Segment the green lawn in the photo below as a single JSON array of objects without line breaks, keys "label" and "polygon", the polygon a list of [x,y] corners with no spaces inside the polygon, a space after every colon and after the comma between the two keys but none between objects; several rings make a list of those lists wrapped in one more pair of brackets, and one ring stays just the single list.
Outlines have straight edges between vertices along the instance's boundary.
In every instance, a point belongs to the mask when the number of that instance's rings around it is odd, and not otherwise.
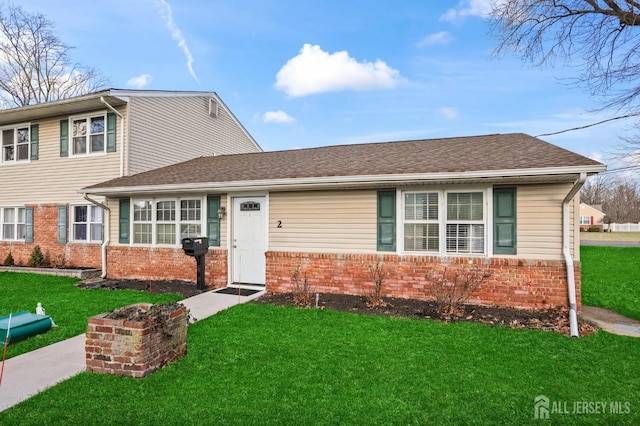
[{"label": "green lawn", "polygon": [[[232,308],[188,327],[188,356],[143,379],[137,379],[82,373],[0,414],[0,424],[40,425],[97,424],[103,425],[242,424],[530,424],[534,423],[534,397],[545,394],[553,405],[573,411],[574,404],[605,402],[606,414],[550,414],[550,424],[640,424],[640,364],[637,360],[640,340],[602,332],[575,340],[552,332],[512,329],[473,323],[448,324],[431,321],[368,316],[324,310],[308,310],[249,304]],[[620,403],[626,414],[610,414],[611,403]]]},{"label": "green lawn", "polygon": [[156,303],[176,302],[182,298],[178,295],[168,294],[150,294],[143,292],[124,290],[115,291],[99,289],[93,290],[82,290],[75,287],[78,279],[57,276],[12,272],[0,272],[0,316],[23,311],[28,311],[35,313],[36,306],[39,301],[57,325],[48,332],[8,346],[7,353],[8,358],[84,333],[87,326],[87,319],[92,316],[135,303],[143,302]]},{"label": "green lawn", "polygon": [[596,306],[611,309],[630,318],[640,319],[640,247],[583,246],[581,252],[582,304],[589,306]]}]

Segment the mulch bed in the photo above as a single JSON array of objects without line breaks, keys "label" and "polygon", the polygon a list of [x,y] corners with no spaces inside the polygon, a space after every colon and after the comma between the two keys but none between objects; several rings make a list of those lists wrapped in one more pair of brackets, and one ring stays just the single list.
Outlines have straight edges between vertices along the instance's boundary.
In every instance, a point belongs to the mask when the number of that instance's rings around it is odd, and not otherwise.
[{"label": "mulch bed", "polygon": [[178,280],[145,280],[123,279],[118,280],[108,279],[107,280],[85,281],[78,284],[77,287],[84,289],[98,289],[119,290],[126,289],[149,292],[150,293],[160,293],[164,294],[169,293],[180,294],[184,299],[201,293],[203,292],[196,288],[196,284],[191,282]]},{"label": "mulch bed", "polygon": [[[421,300],[383,297],[386,306],[369,307],[365,296],[359,296],[323,293],[319,295],[317,308],[373,315],[380,315],[409,318],[428,319],[449,322],[472,321],[497,326],[547,330],[569,335],[568,309],[527,310],[489,306],[465,305],[456,312],[442,314],[434,303]],[[172,293],[182,295],[184,299],[201,293],[192,282],[176,280],[157,281],[153,280],[126,280],[104,280],[78,283],[78,287],[86,289],[100,288],[114,290],[129,289],[154,293]],[[250,303],[294,306],[293,293],[268,293]],[[584,336],[594,333],[598,328],[591,324],[579,320],[579,334]],[[315,294],[313,294],[310,308],[315,308]]]},{"label": "mulch bed", "polygon": [[[328,308],[340,311],[408,318],[429,319],[448,322],[473,321],[495,326],[507,326],[513,328],[523,328],[553,331],[570,336],[568,314],[568,309],[527,310],[489,306],[465,305],[457,312],[444,314],[439,311],[435,303],[420,300],[395,298],[383,298],[386,306],[370,307],[366,296],[358,296],[335,294],[319,294],[317,309],[323,309]],[[251,303],[291,306],[295,305],[292,293],[268,293]],[[596,326],[579,320],[579,332],[582,337],[598,331]],[[316,308],[314,294],[310,308]]]}]

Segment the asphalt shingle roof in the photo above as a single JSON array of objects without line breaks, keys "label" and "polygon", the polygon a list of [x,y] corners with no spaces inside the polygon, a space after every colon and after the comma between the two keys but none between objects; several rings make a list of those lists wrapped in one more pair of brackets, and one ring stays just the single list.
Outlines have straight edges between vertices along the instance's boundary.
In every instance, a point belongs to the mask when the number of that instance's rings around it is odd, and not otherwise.
[{"label": "asphalt shingle roof", "polygon": [[601,166],[598,162],[525,134],[515,133],[478,136],[332,146],[282,151],[202,157],[127,177],[122,177],[85,188],[90,189],[207,183],[324,177],[413,174],[553,168],[563,168],[581,166]]}]

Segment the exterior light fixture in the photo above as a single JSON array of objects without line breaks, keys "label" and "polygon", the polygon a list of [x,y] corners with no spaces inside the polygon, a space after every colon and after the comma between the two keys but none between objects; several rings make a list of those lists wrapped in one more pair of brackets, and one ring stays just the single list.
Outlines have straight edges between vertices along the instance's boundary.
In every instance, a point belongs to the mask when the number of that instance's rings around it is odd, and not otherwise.
[{"label": "exterior light fixture", "polygon": [[226,208],[223,206],[221,206],[217,211],[218,218],[221,219],[226,215]]}]

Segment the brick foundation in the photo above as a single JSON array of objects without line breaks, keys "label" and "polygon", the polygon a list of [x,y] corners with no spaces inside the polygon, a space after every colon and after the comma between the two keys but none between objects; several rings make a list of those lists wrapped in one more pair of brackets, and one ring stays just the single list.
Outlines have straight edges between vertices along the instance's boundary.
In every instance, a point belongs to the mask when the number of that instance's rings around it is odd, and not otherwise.
[{"label": "brick foundation", "polygon": [[[276,292],[291,292],[293,272],[300,266],[307,273],[308,281],[314,292],[360,295],[367,294],[374,286],[369,268],[382,261],[388,274],[382,289],[383,296],[431,300],[435,297],[430,289],[431,283],[425,278],[434,272],[441,273],[446,266],[449,273],[476,266],[482,271],[488,270],[491,274],[471,296],[468,303],[532,309],[568,306],[566,267],[564,261],[552,261],[499,258],[487,259],[456,257],[452,258],[443,258],[432,256],[362,255],[321,253],[266,252],[267,291]],[[575,261],[576,292],[578,303],[580,307],[580,263]]]},{"label": "brick foundation", "polygon": [[[144,313],[154,312],[151,304],[138,304],[124,308],[119,312],[143,312],[139,319],[127,319],[109,318],[110,312],[89,318],[86,343],[86,371],[139,378],[144,377],[187,354],[187,323],[188,311],[183,305],[177,304],[173,310],[160,310],[156,317],[152,316],[144,319]],[[157,309],[163,305],[156,305]]]},{"label": "brick foundation", "polygon": [[[181,248],[134,247],[128,246],[112,246],[107,248],[107,274],[109,278],[147,279],[160,280],[171,280],[175,279],[196,282],[196,261],[194,257],[187,256]],[[213,288],[227,287],[227,250],[210,248],[205,257],[205,282],[208,287]]]}]

